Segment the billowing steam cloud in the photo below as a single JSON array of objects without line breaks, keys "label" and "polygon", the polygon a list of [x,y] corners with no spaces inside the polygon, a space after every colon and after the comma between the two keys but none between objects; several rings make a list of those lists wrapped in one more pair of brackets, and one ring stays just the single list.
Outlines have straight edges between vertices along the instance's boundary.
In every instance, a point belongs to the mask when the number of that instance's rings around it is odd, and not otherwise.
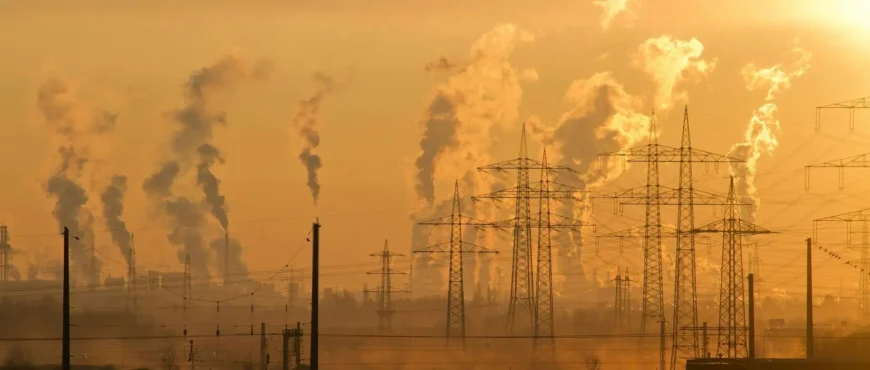
[{"label": "billowing steam cloud", "polygon": [[[158,170],[144,181],[143,188],[148,196],[168,217],[174,229],[167,235],[169,242],[178,247],[179,262],[183,262],[186,254],[190,254],[193,273],[199,276],[210,276],[207,266],[208,256],[206,244],[199,226],[205,222],[205,207],[215,217],[225,231],[229,225],[224,198],[220,191],[220,181],[211,169],[215,163],[224,163],[218,149],[212,142],[213,132],[216,127],[226,124],[226,114],[218,106],[220,97],[230,93],[243,82],[265,78],[269,71],[266,64],[251,65],[238,57],[228,56],[209,66],[194,72],[185,86],[184,95],[187,103],[181,108],[170,112],[166,115],[178,126],[172,137],[171,159],[163,163]],[[182,196],[173,197],[172,187],[187,170],[196,168],[196,183],[204,194],[204,203]]]},{"label": "billowing steam cloud", "polygon": [[[514,24],[503,24],[497,26],[478,39],[472,46],[468,56],[458,63],[463,68],[455,69],[456,64],[444,58],[438,62],[427,65],[426,70],[456,71],[447,80],[435,87],[430,101],[421,121],[423,133],[420,143],[420,151],[415,161],[414,186],[421,208],[410,216],[416,222],[449,214],[454,181],[460,180],[460,193],[464,197],[490,190],[488,179],[477,174],[476,167],[490,163],[491,129],[496,126],[507,127],[516,124],[517,113],[522,94],[521,81],[535,81],[538,75],[533,69],[519,70],[511,64],[509,59],[517,43],[534,41],[534,35],[517,28]],[[415,226],[412,230],[412,248],[420,249],[428,245],[429,228]],[[422,274],[432,270],[419,268],[427,263],[426,258],[420,258],[415,269],[415,279],[428,279]],[[481,206],[476,208],[466,207],[462,213],[471,216],[488,210]],[[444,190],[442,199],[436,203],[436,185]]]},{"label": "billowing steam cloud", "polygon": [[614,18],[619,14],[626,11],[629,1],[630,0],[594,0],[594,5],[602,8],[603,12],[601,19],[601,24],[602,28],[607,29],[610,25]]},{"label": "billowing steam cloud", "polygon": [[791,80],[804,74],[809,67],[811,53],[799,48],[792,51],[798,59],[789,65],[778,64],[767,68],[759,68],[753,64],[748,64],[741,70],[748,90],[767,89],[765,103],[755,110],[744,135],[744,141],[736,144],[732,145],[729,156],[745,159],[746,163],[736,163],[731,165],[730,170],[736,181],[736,191],[742,201],[749,202],[754,206],[748,215],[743,215],[750,221],[754,221],[760,201],[755,184],[755,177],[760,157],[764,153],[772,155],[779,144],[778,140],[780,124],[776,114],[778,109],[775,100],[776,95],[791,87]]},{"label": "billowing steam cloud", "polygon": [[657,109],[668,110],[677,102],[687,102],[687,95],[686,91],[679,91],[677,85],[683,81],[691,79],[696,80],[705,76],[713,70],[716,64],[716,58],[709,61],[701,59],[703,44],[693,37],[690,41],[677,40],[668,35],[664,35],[659,37],[646,40],[638,49],[634,57],[634,64],[651,76],[657,85],[654,104]]},{"label": "billowing steam cloud", "polygon": [[[94,136],[107,132],[114,127],[118,115],[102,111],[94,112],[70,99],[71,89],[62,81],[52,78],[39,87],[37,99],[37,107],[47,124],[64,140],[58,150],[61,158],[61,162],[45,183],[45,190],[49,196],[55,198],[54,216],[60,228],[67,227],[72,235],[78,238],[78,242],[71,243],[70,250],[73,274],[83,277],[91,284],[98,283],[101,261],[90,254],[88,250],[94,244],[93,217],[85,207],[89,198],[87,192],[81,183],[85,166],[88,162],[90,143]],[[93,268],[94,275],[87,274],[88,268]]]},{"label": "billowing steam cloud", "polygon": [[106,225],[110,232],[113,240],[120,250],[121,255],[125,258],[128,268],[132,262],[130,259],[131,240],[131,236],[126,224],[122,219],[124,208],[123,200],[127,189],[127,177],[118,175],[112,177],[110,184],[104,190],[101,195],[101,200],[103,208],[103,214],[106,221]]},{"label": "billowing steam cloud", "polygon": [[309,188],[315,205],[318,201],[320,190],[320,184],[318,178],[318,171],[322,166],[322,158],[312,151],[320,145],[320,135],[317,130],[318,122],[318,115],[323,99],[332,89],[334,85],[334,80],[330,77],[322,73],[315,73],[314,78],[318,86],[314,94],[308,98],[303,100],[298,103],[297,112],[293,120],[293,126],[299,130],[299,134],[305,142],[304,146],[298,157],[307,170],[307,185]]}]

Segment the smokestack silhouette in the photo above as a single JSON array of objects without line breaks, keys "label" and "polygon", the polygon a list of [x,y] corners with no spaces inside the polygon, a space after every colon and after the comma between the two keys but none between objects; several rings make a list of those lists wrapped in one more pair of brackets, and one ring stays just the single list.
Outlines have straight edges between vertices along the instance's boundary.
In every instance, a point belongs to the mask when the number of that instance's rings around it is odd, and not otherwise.
[{"label": "smokestack silhouette", "polygon": [[127,176],[117,175],[112,177],[110,184],[104,190],[101,195],[101,199],[103,208],[103,214],[106,221],[106,225],[110,232],[114,242],[119,249],[122,256],[124,256],[128,267],[131,267],[131,235],[125,222],[121,219],[124,209],[123,201],[127,188]]},{"label": "smokestack silhouette", "polygon": [[230,262],[229,255],[230,255],[229,248],[229,237],[227,232],[224,237],[224,285],[226,285],[229,279],[230,271],[230,265],[229,267]]},{"label": "smokestack silhouette", "polygon": [[305,144],[298,157],[301,162],[305,167],[307,172],[307,185],[310,190],[314,203],[317,204],[320,191],[320,184],[318,178],[318,172],[322,165],[322,160],[319,155],[312,152],[320,145],[320,135],[318,131],[318,114],[320,110],[322,102],[325,96],[332,91],[334,84],[334,80],[328,75],[318,72],[313,77],[317,84],[317,88],[314,94],[308,98],[300,101],[297,106],[297,112],[293,120],[293,126],[299,130],[299,134],[305,142]]}]

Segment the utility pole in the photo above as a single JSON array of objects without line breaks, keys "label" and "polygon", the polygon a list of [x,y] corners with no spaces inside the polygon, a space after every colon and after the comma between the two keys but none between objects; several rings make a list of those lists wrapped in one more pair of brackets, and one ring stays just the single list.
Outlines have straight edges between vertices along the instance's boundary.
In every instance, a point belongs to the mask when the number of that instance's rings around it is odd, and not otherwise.
[{"label": "utility pole", "polygon": [[379,307],[377,312],[379,317],[379,333],[384,334],[392,330],[392,324],[393,306],[391,297],[391,293],[403,293],[407,291],[393,291],[391,281],[391,275],[405,273],[398,271],[393,271],[391,267],[391,258],[395,256],[404,256],[401,254],[393,253],[389,251],[388,241],[385,241],[383,252],[379,253],[369,254],[373,257],[379,257],[381,260],[381,269],[374,271],[368,272],[369,275],[375,274],[380,275],[380,284],[375,290],[371,291],[366,289],[364,292],[377,292],[379,301]]},{"label": "utility pole", "polygon": [[440,243],[423,250],[413,252],[418,253],[449,253],[449,269],[447,303],[447,325],[446,336],[449,341],[452,337],[459,339],[464,347],[465,335],[465,307],[464,286],[463,255],[467,253],[497,253],[488,249],[462,241],[462,225],[480,227],[489,225],[469,217],[462,215],[459,191],[457,181],[454,186],[453,208],[450,216],[423,222],[419,225],[442,226],[450,226],[450,240],[446,243]]},{"label": "utility pole", "polygon": [[260,370],[266,370],[268,365],[268,359],[267,361],[268,355],[267,350],[268,350],[266,338],[266,324],[263,322],[261,322],[260,341]]},{"label": "utility pole", "polygon": [[756,352],[755,343],[755,315],[754,292],[754,275],[750,273],[748,276],[749,306],[749,324],[748,322],[749,330],[749,339],[748,358],[753,359],[756,357],[755,352]]},{"label": "utility pole", "polygon": [[9,276],[11,253],[10,239],[7,226],[3,224],[0,228],[0,281],[8,281]]},{"label": "utility pole", "polygon": [[808,359],[814,357],[814,345],[813,322],[813,306],[812,283],[812,238],[806,239],[807,251],[807,280],[806,297],[807,301],[806,306],[806,324],[807,328],[806,343],[806,356]]},{"label": "utility pole", "polygon": [[721,279],[717,357],[730,358],[744,358],[748,357],[746,332],[745,303],[743,284],[742,239],[744,235],[770,234],[772,232],[740,218],[740,215],[733,177],[731,177],[723,219],[700,227],[694,230],[695,233],[723,233],[723,243],[721,269]]},{"label": "utility pole", "polygon": [[70,310],[69,269],[69,258],[70,236],[68,227],[64,227],[63,232],[64,249],[63,253],[64,257],[63,266],[64,280],[62,304],[63,304],[63,318],[62,322],[63,326],[62,333],[63,337],[62,350],[62,370],[71,370],[70,345]]},{"label": "utility pole", "polygon": [[311,305],[312,309],[311,314],[311,343],[310,366],[310,370],[319,370],[319,231],[321,226],[318,219],[313,225],[312,250],[312,300]]},{"label": "utility pole", "polygon": [[188,360],[191,366],[191,370],[195,370],[196,366],[196,360],[197,348],[194,347],[194,343],[192,339],[189,342],[190,347],[189,348],[189,353]]}]

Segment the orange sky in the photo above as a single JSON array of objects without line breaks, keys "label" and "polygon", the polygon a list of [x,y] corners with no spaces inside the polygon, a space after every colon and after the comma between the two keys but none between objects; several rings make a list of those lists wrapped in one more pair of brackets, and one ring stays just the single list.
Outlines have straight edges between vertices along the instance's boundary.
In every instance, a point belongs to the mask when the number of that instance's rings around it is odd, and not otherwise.
[{"label": "orange sky", "polygon": [[[303,240],[313,218],[319,215],[323,224],[324,265],[369,262],[367,255],[380,249],[385,238],[399,251],[407,252],[411,225],[408,216],[417,202],[413,187],[412,162],[417,157],[422,129],[419,123],[434,87],[450,74],[425,74],[423,65],[443,55],[455,61],[466,57],[472,43],[499,23],[512,23],[537,35],[534,43],[518,45],[510,59],[517,69],[535,68],[539,79],[524,85],[518,117],[507,130],[497,130],[490,154],[497,161],[514,157],[521,119],[534,114],[553,126],[571,106],[562,99],[571,82],[607,70],[633,95],[644,99],[641,113],[650,111],[655,85],[629,58],[643,41],[666,34],[685,40],[695,37],[704,45],[703,58],[718,60],[715,69],[699,82],[677,86],[688,95],[693,125],[693,146],[723,154],[741,138],[754,109],[764,103],[764,92],[746,90],[740,71],[746,63],[768,66],[789,61],[788,53],[796,44],[813,54],[809,70],[777,98],[782,131],[774,157],[761,156],[758,184],[762,202],[757,222],[770,228],[803,227],[783,234],[763,253],[772,277],[786,288],[803,267],[787,265],[801,254],[811,219],[865,207],[861,170],[847,173],[846,190],[837,192],[835,173],[814,172],[812,192],[803,192],[803,165],[862,153],[870,128],[862,124],[850,135],[843,112],[826,114],[821,134],[813,131],[814,106],[866,96],[870,79],[870,32],[850,15],[863,10],[859,1],[843,1],[827,7],[825,1],[771,1],[761,7],[748,0],[729,3],[630,0],[628,13],[617,16],[606,30],[600,26],[601,10],[590,2],[561,0],[538,6],[519,1],[376,1],[276,2],[192,1],[180,6],[163,0],[134,5],[100,0],[77,6],[54,0],[19,2],[0,0],[0,87],[0,125],[2,129],[0,203],[0,221],[10,226],[14,246],[35,255],[60,244],[51,204],[41,186],[56,163],[57,138],[35,110],[36,88],[52,76],[74,83],[82,102],[120,113],[116,130],[97,143],[99,162],[86,177],[94,201],[110,174],[121,173],[131,178],[125,218],[136,236],[139,265],[171,270],[181,268],[165,238],[165,223],[151,212],[140,185],[166,156],[170,124],[160,113],[182,106],[182,86],[188,75],[230,53],[274,64],[270,81],[239,88],[227,106],[229,127],[217,130],[216,139],[228,161],[217,168],[228,203],[231,232],[246,245],[245,258],[252,270],[279,269]],[[346,80],[324,103],[321,118],[321,203],[315,208],[305,185],[305,171],[296,156],[302,144],[290,127],[297,101],[313,93],[312,73],[322,71]],[[637,257],[604,250],[600,259],[587,247],[585,264],[611,270],[618,263],[640,270]],[[640,209],[631,210],[624,219],[611,219],[610,204],[602,204],[596,215],[600,232],[622,229],[643,217]],[[124,275],[123,260],[105,232],[99,232],[100,252],[112,260],[104,265],[104,274]],[[662,144],[678,146],[679,109],[659,114]],[[697,168],[698,188],[725,192],[725,172],[709,177]],[[643,174],[637,167],[602,190],[639,185]],[[838,288],[839,278],[851,279],[854,274],[825,269],[823,287]],[[364,274],[329,277],[330,283],[357,289]],[[661,182],[673,184],[677,169],[668,165]],[[437,196],[446,197],[451,179],[440,178]],[[709,211],[699,209],[697,225],[713,219]],[[307,267],[307,249],[292,264]],[[821,259],[819,268],[843,266]],[[831,234],[830,239],[842,242],[842,234]],[[348,269],[359,273],[373,266]],[[217,236],[216,223],[207,230]],[[870,114],[857,114],[866,123]]]}]

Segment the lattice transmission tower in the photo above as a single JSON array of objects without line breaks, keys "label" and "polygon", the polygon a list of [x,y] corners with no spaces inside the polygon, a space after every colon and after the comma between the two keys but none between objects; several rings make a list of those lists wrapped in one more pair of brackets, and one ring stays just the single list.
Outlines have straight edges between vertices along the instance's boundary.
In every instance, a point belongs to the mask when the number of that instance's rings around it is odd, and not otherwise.
[{"label": "lattice transmission tower", "polygon": [[821,119],[821,114],[823,110],[828,110],[835,109],[842,110],[844,109],[849,111],[849,130],[854,132],[855,124],[855,109],[870,109],[870,97],[865,97],[847,101],[816,107],[816,120],[815,127],[816,131],[820,131]]},{"label": "lattice transmission tower", "polygon": [[378,308],[377,312],[379,319],[379,332],[384,333],[392,331],[392,317],[394,312],[392,298],[392,293],[403,293],[408,292],[403,290],[393,290],[392,283],[392,275],[402,275],[406,273],[399,271],[392,270],[392,257],[399,257],[405,255],[390,252],[387,240],[385,240],[383,252],[371,254],[369,256],[381,258],[381,269],[367,273],[368,275],[380,275],[380,284],[375,290],[365,290],[365,292],[375,292],[378,296]]},{"label": "lattice transmission tower", "polygon": [[[521,135],[519,157],[478,168],[482,172],[500,172],[517,171],[517,185],[513,187],[473,197],[474,200],[488,199],[497,201],[507,199],[515,200],[515,213],[513,218],[505,221],[499,222],[497,226],[511,228],[513,233],[511,280],[507,326],[509,332],[513,333],[521,329],[534,331],[536,318],[535,293],[532,265],[532,229],[542,227],[547,223],[532,218],[531,199],[540,199],[556,200],[573,199],[581,190],[570,186],[549,182],[549,189],[544,191],[530,182],[530,171],[544,171],[550,174],[561,172],[576,172],[566,166],[550,165],[528,157],[525,125]],[[549,228],[568,227],[575,229],[579,226],[588,226],[566,217],[550,214]]]},{"label": "lattice transmission tower", "polygon": [[858,263],[859,298],[858,302],[859,310],[859,315],[863,321],[870,320],[870,236],[867,223],[870,222],[870,208],[818,219],[813,221],[813,241],[818,244],[818,224],[822,222],[842,222],[846,224],[846,240],[847,248],[852,248],[852,222],[861,222],[861,232],[860,259]]},{"label": "lattice transmission tower", "polygon": [[739,205],[735,191],[733,177],[731,177],[729,187],[728,202],[725,207],[723,219],[697,228],[694,232],[701,233],[722,233],[723,237],[722,245],[721,284],[719,307],[719,319],[717,357],[724,358],[744,358],[748,357],[747,325],[745,311],[745,296],[744,285],[742,239],[744,235],[768,234],[772,232],[762,228],[740,218]]},{"label": "lattice transmission tower", "polygon": [[483,227],[492,225],[462,215],[458,181],[454,185],[453,207],[451,215],[436,219],[419,223],[420,225],[441,226],[450,226],[450,237],[449,241],[431,246],[424,250],[418,250],[413,253],[448,253],[449,261],[448,287],[447,298],[447,326],[446,335],[448,339],[457,338],[461,340],[463,345],[466,333],[464,286],[463,255],[469,253],[498,253],[491,250],[462,241],[462,226]]},{"label": "lattice transmission tower", "polygon": [[[694,216],[690,209],[694,205],[707,205],[722,206],[726,204],[726,197],[693,189],[692,183],[691,163],[697,162],[709,164],[740,162],[740,160],[692,148],[689,139],[688,110],[684,111],[682,147],[678,148],[658,144],[655,114],[653,113],[650,123],[650,137],[649,144],[615,152],[602,154],[601,157],[621,157],[628,162],[647,163],[647,182],[645,186],[594,196],[593,199],[613,199],[616,204],[615,212],[625,205],[646,206],[645,223],[642,227],[644,238],[644,267],[642,287],[642,301],[641,332],[645,333],[650,328],[664,320],[664,309],[661,242],[663,236],[675,236],[679,245],[691,246],[691,256],[686,260],[688,269],[694,271],[694,239],[687,230],[691,230],[686,221]],[[659,185],[659,166],[661,162],[680,163],[680,187],[675,188]],[[675,205],[681,207],[678,216],[684,224],[672,230],[661,225],[661,205]],[[636,233],[637,229],[634,228],[605,235],[622,238]],[[683,278],[694,287],[694,272],[691,273]],[[691,293],[689,299],[694,302],[694,293]],[[692,323],[685,326],[695,326],[696,319]]]}]

